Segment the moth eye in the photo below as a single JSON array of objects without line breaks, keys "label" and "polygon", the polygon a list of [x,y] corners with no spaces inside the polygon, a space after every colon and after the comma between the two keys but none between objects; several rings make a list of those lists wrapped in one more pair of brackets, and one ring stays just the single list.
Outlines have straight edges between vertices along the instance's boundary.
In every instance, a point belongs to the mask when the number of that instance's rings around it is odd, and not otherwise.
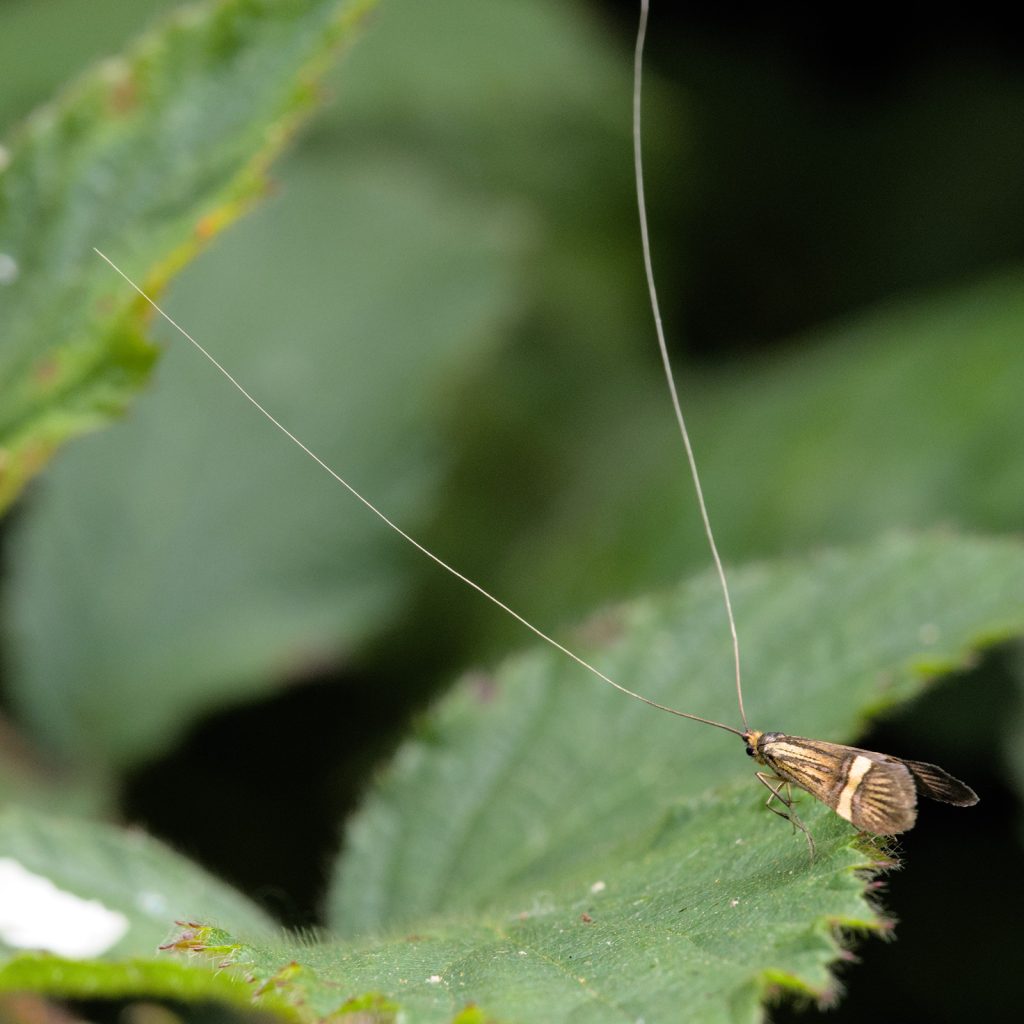
[{"label": "moth eye", "polygon": [[746,752],[748,756],[753,757],[755,752],[753,747],[749,743],[746,747]]}]

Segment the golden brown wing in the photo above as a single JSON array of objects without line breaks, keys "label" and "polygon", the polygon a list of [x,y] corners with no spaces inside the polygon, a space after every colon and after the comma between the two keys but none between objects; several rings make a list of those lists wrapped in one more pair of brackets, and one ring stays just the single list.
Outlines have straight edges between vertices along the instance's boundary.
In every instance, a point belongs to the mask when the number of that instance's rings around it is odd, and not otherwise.
[{"label": "golden brown wing", "polygon": [[916,791],[912,771],[899,760],[883,754],[819,740],[773,733],[755,735],[755,757],[768,766],[782,779],[807,791],[860,829],[883,835],[896,834],[912,827],[916,819]]},{"label": "golden brown wing", "polygon": [[770,767],[778,777],[810,793],[830,806],[835,806],[832,794],[848,762],[858,752],[852,748],[828,742],[778,733],[755,734],[753,755],[758,761]]},{"label": "golden brown wing", "polygon": [[909,830],[916,822],[916,790],[912,774],[903,762],[894,758],[877,759],[859,753],[851,766],[847,783],[834,810],[857,828],[880,835],[891,835]]}]

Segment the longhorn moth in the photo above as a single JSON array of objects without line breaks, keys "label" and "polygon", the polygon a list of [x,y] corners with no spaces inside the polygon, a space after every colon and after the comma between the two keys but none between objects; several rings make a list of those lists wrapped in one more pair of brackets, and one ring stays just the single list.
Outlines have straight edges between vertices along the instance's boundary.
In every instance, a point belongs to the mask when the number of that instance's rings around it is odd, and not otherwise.
[{"label": "longhorn moth", "polygon": [[824,741],[750,729],[743,702],[738,635],[727,580],[708,515],[697,465],[672,372],[653,272],[645,201],[641,146],[641,93],[643,54],[649,11],[649,0],[642,0],[634,57],[633,106],[633,156],[644,269],[661,361],[703,523],[704,530],[721,589],[731,637],[737,700],[742,729],[663,705],[621,685],[543,631],[405,532],[277,420],[191,335],[172,318],[104,253],[95,250],[153,309],[198,350],[262,415],[397,534],[428,558],[521,623],[534,634],[620,692],[660,710],[735,734],[744,742],[747,754],[767,770],[754,772],[758,780],[770,791],[766,806],[804,833],[813,859],[814,839],[793,808],[792,786],[810,793],[860,830],[878,835],[893,835],[909,830],[915,824],[918,795],[959,806],[973,806],[979,799],[971,788],[934,765]]}]

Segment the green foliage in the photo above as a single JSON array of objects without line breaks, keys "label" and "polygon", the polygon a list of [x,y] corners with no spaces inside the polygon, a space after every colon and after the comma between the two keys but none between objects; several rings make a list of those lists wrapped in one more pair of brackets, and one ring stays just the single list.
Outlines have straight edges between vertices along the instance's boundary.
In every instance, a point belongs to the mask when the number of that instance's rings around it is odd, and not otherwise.
[{"label": "green foliage", "polygon": [[117,287],[91,250],[100,246],[156,290],[203,244],[263,192],[265,164],[279,151],[314,98],[314,83],[332,49],[347,37],[366,3],[310,2],[261,3],[248,0],[185,12],[139,43],[124,59],[109,61],[31,117],[12,138],[0,177],[0,243],[9,266],[0,313],[0,409],[0,508],[7,505],[64,440],[99,426],[121,412],[146,378],[156,353],[141,333],[139,303]]},{"label": "green foliage", "polygon": [[[450,44],[445,22],[407,4],[414,25],[383,16],[370,41],[376,47],[342,78],[339,123],[320,129],[316,144],[281,169],[283,197],[240,226],[176,288],[174,315],[216,341],[217,353],[254,392],[272,395],[273,412],[385,509],[401,510],[402,525],[414,532],[446,505],[453,459],[472,438],[461,426],[492,386],[494,352],[538,299],[521,285],[527,259],[548,258],[553,181],[542,176],[525,198],[467,190],[465,165],[457,178],[409,142],[437,129],[465,132],[475,148],[464,163],[479,165],[480,120],[506,148],[510,121],[517,124],[514,167],[536,166],[565,110],[536,119],[539,83],[501,36],[462,3],[459,16],[490,50],[490,74],[501,76],[496,122],[471,103],[472,123],[453,122],[446,111],[465,86],[436,51]],[[289,450],[252,424],[251,411],[226,398],[222,384],[173,338],[157,391],[136,408],[130,429],[94,439],[56,466],[15,544],[17,666],[12,698],[51,748],[109,765],[135,762],[165,748],[196,715],[279,684],[280,679],[357,652],[391,625],[429,571]],[[628,88],[628,78],[611,74],[607,50],[596,48],[556,11],[541,3],[501,15],[526,39],[546,39],[560,55],[546,88],[572,93],[585,82],[591,99],[570,109],[588,146],[573,157],[580,184],[628,196],[629,177],[606,182],[592,150],[613,146],[627,154],[628,135],[611,136],[595,99]],[[545,267],[542,281],[563,290],[577,257],[601,244],[595,229],[582,227],[571,241],[555,248],[560,267]],[[430,122],[411,126],[395,92],[397,77],[416,73],[435,102],[415,112]],[[599,333],[577,324],[579,359],[627,320],[623,310]],[[225,462],[249,469],[222,473],[208,470],[211,437]],[[626,383],[621,374],[604,382],[599,363],[587,372],[607,392]],[[383,134],[393,123],[406,128],[400,145]],[[311,387],[330,381],[325,400],[311,400]],[[454,542],[472,558],[469,529]],[[59,627],[65,640],[57,647],[47,639]],[[329,254],[311,266],[308,252]],[[463,440],[452,446],[451,424]]]},{"label": "green foliage", "polygon": [[[1017,384],[1024,376],[1024,277],[1018,271],[892,303],[799,338],[779,352],[717,371],[691,369],[679,379],[720,546],[733,561],[764,557],[819,544],[864,540],[885,529],[955,524],[985,531],[1019,531],[1023,524],[1018,497],[1024,492],[1024,460],[1011,457],[1024,433],[1024,409]],[[530,534],[530,548],[512,546],[499,554],[501,591],[548,621],[572,606],[584,611],[595,593],[616,596],[611,586],[628,590],[674,579],[682,566],[697,570],[706,564],[706,546],[665,406],[643,390],[602,424],[558,487],[550,515]],[[594,463],[607,458],[617,469],[601,478],[598,498]],[[537,569],[524,573],[523,558],[535,559]],[[586,551],[601,551],[601,559],[586,557]],[[494,619],[482,611],[483,629]],[[646,436],[665,443],[643,444]]]},{"label": "green foliage", "polygon": [[[59,993],[68,998],[99,999],[141,995],[148,1000],[166,999],[206,1001],[211,1000],[240,1009],[251,1007],[252,995],[250,986],[237,977],[168,958],[158,961],[150,959],[126,959],[114,963],[72,960],[59,957],[23,954],[0,967],[0,993]],[[270,997],[264,1000],[270,1010],[288,1015],[289,1008]]]},{"label": "green foliage", "polygon": [[[649,832],[660,811],[680,799],[703,797],[731,779],[748,778],[752,768],[737,737],[658,714],[594,679],[553,650],[542,650],[509,662],[493,677],[471,678],[403,748],[389,775],[348,827],[348,846],[332,900],[332,921],[344,933],[411,927],[421,915],[464,906],[486,906],[511,888],[545,889],[547,881]],[[867,712],[877,713],[916,694],[927,679],[965,664],[972,646],[1012,637],[1024,627],[1024,552],[1018,544],[937,537],[901,538],[824,555],[809,564],[763,564],[734,574],[731,590],[745,640],[748,716],[752,727],[844,741],[853,739]],[[615,679],[661,703],[737,726],[734,693],[707,682],[730,676],[717,582],[710,574],[663,595],[609,610],[576,633],[572,647]]]},{"label": "green foliage", "polygon": [[[171,946],[245,979],[255,992],[289,1003],[304,1021],[320,1019],[373,992],[419,1021],[446,1021],[471,1004],[500,1019],[563,1020],[584,1012],[593,1020],[662,1016],[684,1003],[695,1021],[756,1020],[760,1000],[780,986],[825,998],[831,986],[827,966],[839,953],[835,928],[879,928],[856,871],[876,865],[878,854],[857,847],[853,830],[820,805],[800,808],[819,846],[812,863],[802,838],[762,811],[763,796],[735,737],[654,713],[587,677],[580,668],[544,647],[511,660],[492,677],[467,679],[423,722],[352,826],[331,904],[333,928],[346,942],[248,941],[214,925],[259,931],[259,916],[153,844],[72,823],[11,814],[0,833],[0,851],[69,890],[131,914],[131,931],[109,957],[142,956],[153,944],[152,924],[138,909],[159,900],[166,921],[181,912],[190,923]],[[733,584],[758,697],[749,710],[758,724],[831,738],[851,737],[861,710],[905,700],[936,674],[963,664],[974,647],[1024,630],[1024,548],[1020,544],[939,537],[897,538],[869,547],[828,553],[806,564],[761,565],[736,575]],[[579,631],[576,644],[616,677],[642,680],[645,694],[727,719],[734,718],[728,693],[706,681],[723,676],[716,581],[709,575],[665,594],[609,610]],[[146,995],[149,975],[99,966],[97,992]],[[79,993],[79,971],[37,982],[45,991]],[[0,984],[21,984],[32,962],[21,957]],[[182,995],[203,993],[202,981],[184,974]],[[175,993],[172,970],[155,987],[159,994]]]},{"label": "green foliage", "polygon": [[198,917],[251,938],[273,930],[268,918],[246,899],[165,846],[139,832],[127,832],[113,826],[71,818],[55,818],[12,806],[0,813],[0,849],[4,857],[13,859],[29,872],[50,880],[57,888],[86,900],[99,900],[105,908],[125,916],[129,925],[124,937],[107,951],[110,959],[152,955],[156,947],[168,939],[175,921],[189,921]]},{"label": "green foliage", "polygon": [[[373,517],[339,501],[343,494],[268,432],[252,428],[251,409],[228,401],[220,380],[178,344],[161,365],[161,389],[141,402],[130,427],[80,449],[56,468],[17,545],[18,602],[13,611],[21,637],[14,697],[39,734],[55,749],[117,764],[153,755],[204,710],[263,688],[350,648],[394,611],[408,580],[410,559]],[[306,335],[304,356],[330,386],[329,400],[310,405],[307,376],[283,371],[281,349],[252,345],[250,312],[224,307],[233,324],[218,340],[218,354],[257,392],[274,392],[274,410],[386,506],[403,507],[412,520],[438,489],[445,460],[437,456],[439,410],[460,371],[494,343],[493,329],[506,307],[516,227],[378,160],[365,160],[342,177],[323,160],[288,176],[294,196],[287,219],[280,209],[236,232],[235,241],[266,254],[267,291],[278,258],[310,245],[324,250],[339,233],[353,246],[314,276],[286,280],[261,328],[284,338],[340,272],[344,280],[345,310]],[[209,285],[193,277],[186,291],[205,309],[221,303],[215,270]],[[401,236],[406,264],[376,243],[382,232]],[[210,473],[210,438],[235,471]],[[90,570],[68,578],[67,564],[88,565]],[[57,628],[64,636],[60,646],[47,641]]]},{"label": "green foliage", "polygon": [[[872,858],[851,848],[846,830],[813,814],[822,842],[821,854],[811,866],[804,843],[785,828],[765,828],[752,793],[722,792],[713,800],[679,804],[649,822],[649,827],[589,853],[571,871],[553,874],[473,912],[417,921],[389,939],[358,938],[309,946],[246,947],[235,953],[239,966],[276,994],[301,1006],[307,1019],[328,1016],[355,993],[377,991],[415,1021],[446,1022],[473,1005],[492,1020],[571,1020],[578,1016],[597,1022],[668,1017],[685,1005],[693,1022],[757,1020],[761,999],[779,986],[822,996],[832,985],[825,964],[836,956],[836,930],[878,927],[855,871],[870,865]],[[294,961],[301,969],[282,978],[282,969]],[[749,830],[737,823],[753,814]]]},{"label": "green foliage", "polygon": [[[0,856],[126,917],[128,933],[102,956],[79,961],[21,951],[0,966],[0,990],[86,997],[210,999],[308,1021],[662,1020],[754,1020],[784,992],[830,1001],[843,933],[887,927],[865,895],[866,876],[894,852],[858,842],[845,822],[803,797],[820,856],[768,812],[737,738],[636,705],[548,649],[533,649],[464,678],[406,737],[353,816],[336,861],[325,846],[307,852],[280,813],[310,803],[325,744],[329,775],[381,748],[357,705],[397,703],[523,642],[519,628],[407,549],[264,425],[162,324],[158,387],[135,403],[129,423],[74,444],[37,484],[8,533],[3,616],[4,689],[36,760],[0,735],[2,800],[94,815],[117,807],[128,772],[172,750],[208,712],[253,704],[292,681],[345,665],[345,708],[332,723],[284,724],[258,754],[265,776],[248,775],[233,738],[175,762],[187,822],[176,841],[197,852],[212,830],[238,872],[263,852],[230,832],[239,808],[299,862],[331,867],[320,937],[277,934],[254,904],[160,844],[109,826],[12,809],[0,816]],[[555,0],[388,0],[333,82],[339,101],[280,168],[277,194],[181,275],[171,309],[279,418],[410,531],[544,627],[591,618],[556,635],[625,685],[672,706],[737,725],[721,599],[711,576],[676,582],[707,555],[651,349],[632,209],[626,57],[582,8]],[[1024,552],[1019,543],[972,535],[1020,530],[1024,288],[1013,270],[846,318],[742,368],[682,368],[683,396],[720,541],[729,561],[763,560],[730,573],[742,639],[751,726],[850,741],[986,648],[1024,632]],[[123,58],[90,75],[16,133],[0,183],[0,252],[12,254],[18,277],[0,288],[0,470],[7,500],[60,442],[119,415],[146,379],[156,351],[141,333],[146,313],[89,248],[96,243],[156,292],[221,228],[266,193],[265,170],[310,105],[324,62],[370,4],[226,2],[176,16]],[[694,188],[685,171],[689,109],[654,81],[646,116],[655,223]],[[921,758],[943,737],[995,747],[979,722],[993,691],[972,674],[969,714],[928,723]],[[96,0],[80,53],[101,49],[96,22],[125,10]],[[212,790],[225,814],[203,825],[190,801]],[[0,30],[0,64],[26,44]],[[36,67],[19,79],[29,94],[45,90]]]}]

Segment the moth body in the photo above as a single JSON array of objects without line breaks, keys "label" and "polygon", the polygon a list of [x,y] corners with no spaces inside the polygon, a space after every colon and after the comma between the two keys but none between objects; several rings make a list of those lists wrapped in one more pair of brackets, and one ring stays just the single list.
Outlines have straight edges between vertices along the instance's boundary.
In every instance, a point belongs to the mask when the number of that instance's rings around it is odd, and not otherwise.
[{"label": "moth body", "polygon": [[756,762],[769,768],[779,783],[778,789],[760,773],[759,778],[772,791],[772,797],[788,804],[780,789],[786,784],[796,786],[820,800],[859,829],[879,835],[892,835],[908,831],[916,822],[918,794],[959,806],[971,806],[979,800],[973,790],[937,766],[843,745],[779,733],[751,730],[743,734],[748,753]]}]

